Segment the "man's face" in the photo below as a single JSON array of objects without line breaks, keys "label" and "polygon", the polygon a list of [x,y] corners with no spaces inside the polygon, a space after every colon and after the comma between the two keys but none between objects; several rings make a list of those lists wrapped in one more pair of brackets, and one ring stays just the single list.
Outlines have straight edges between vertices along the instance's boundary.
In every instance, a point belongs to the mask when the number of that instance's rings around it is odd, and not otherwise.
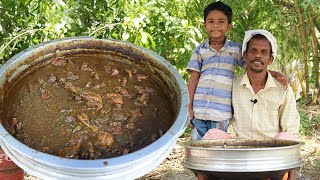
[{"label": "man's face", "polygon": [[231,28],[231,24],[228,24],[228,20],[226,15],[222,12],[218,10],[212,10],[208,15],[205,22],[205,29],[208,35],[211,39],[222,40],[224,40],[225,35]]},{"label": "man's face", "polygon": [[273,58],[270,53],[271,53],[271,46],[268,40],[266,39],[256,39],[252,38],[249,43],[249,46],[244,54],[244,58],[248,66],[248,71],[251,71],[257,73],[263,72],[267,70],[267,66],[271,64],[273,60]]}]

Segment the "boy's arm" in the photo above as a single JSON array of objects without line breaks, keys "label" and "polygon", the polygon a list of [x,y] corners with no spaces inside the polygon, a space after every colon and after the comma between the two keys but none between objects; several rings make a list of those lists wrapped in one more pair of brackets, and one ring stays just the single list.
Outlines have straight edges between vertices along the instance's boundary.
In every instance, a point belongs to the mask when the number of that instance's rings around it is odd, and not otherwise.
[{"label": "boy's arm", "polygon": [[191,74],[189,79],[188,88],[189,96],[190,100],[188,108],[189,116],[190,116],[190,120],[192,120],[194,116],[193,109],[193,102],[194,96],[198,82],[199,82],[200,74],[199,72],[191,70]]},{"label": "boy's arm", "polygon": [[238,65],[244,69],[248,68],[247,67],[247,65],[243,57],[241,57],[238,61]]},{"label": "boy's arm", "polygon": [[279,82],[284,86],[285,86],[285,89],[287,89],[288,85],[288,80],[282,73],[274,71],[269,70],[270,74]]}]

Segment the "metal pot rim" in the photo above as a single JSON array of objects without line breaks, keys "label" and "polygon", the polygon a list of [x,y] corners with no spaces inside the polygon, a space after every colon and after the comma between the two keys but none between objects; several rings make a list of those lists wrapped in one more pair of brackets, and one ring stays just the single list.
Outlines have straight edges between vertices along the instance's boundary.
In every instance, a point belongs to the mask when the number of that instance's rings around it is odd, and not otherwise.
[{"label": "metal pot rim", "polygon": [[[49,41],[31,47],[17,54],[4,64],[0,69],[0,77],[5,78],[7,69],[14,65],[18,62],[22,62],[35,51],[40,51],[47,47],[54,46],[60,43],[82,41],[92,41],[106,43],[116,43],[122,46],[130,47],[137,50],[145,53],[170,71],[174,77],[181,91],[180,107],[177,112],[176,120],[168,131],[161,137],[158,140],[144,148],[129,154],[113,158],[93,160],[83,160],[62,158],[60,157],[40,152],[33,149],[25,145],[17,140],[7,132],[5,128],[0,123],[0,143],[6,153],[10,155],[9,149],[14,149],[19,154],[26,156],[32,160],[37,160],[37,162],[54,166],[61,170],[71,168],[86,171],[88,167],[99,170],[109,168],[111,170],[121,166],[132,166],[132,164],[140,162],[147,158],[151,158],[154,156],[160,156],[160,151],[167,151],[169,147],[172,149],[173,148],[171,144],[176,142],[177,138],[183,133],[188,123],[187,118],[187,108],[189,101],[187,88],[184,80],[174,66],[162,57],[150,50],[136,45],[132,43],[117,40],[105,39],[98,39],[91,37],[72,37],[70,38],[66,38]],[[0,82],[3,85],[3,78]],[[19,161],[14,163],[19,164]]]},{"label": "metal pot rim", "polygon": [[[209,150],[226,151],[258,151],[269,150],[273,149],[274,150],[279,149],[283,149],[295,147],[300,147],[303,142],[288,140],[265,139],[254,139],[256,140],[248,139],[218,139],[214,140],[198,140],[182,142],[181,141],[180,145],[186,148]],[[220,147],[223,145],[227,145],[227,143],[231,143],[236,141],[240,143],[245,142],[243,143],[250,142],[261,142],[275,143],[290,144],[290,146],[287,145],[283,146],[261,147],[259,148],[254,147],[250,148],[231,148],[230,146]],[[207,145],[212,144],[212,147],[206,147],[200,146],[204,144]],[[222,144],[218,146],[213,145],[218,143]]]},{"label": "metal pot rim", "polygon": [[[221,139],[219,140],[208,140],[188,141],[180,144],[185,148],[185,155],[182,161],[182,165],[192,170],[196,170],[214,172],[255,172],[276,171],[290,169],[298,167],[302,165],[302,161],[300,157],[300,142],[285,140],[276,140],[272,139],[266,140],[257,140],[235,139],[229,139],[227,140]],[[263,142],[268,143],[272,142],[283,143],[284,146],[276,147],[248,148],[234,148],[216,147],[218,148],[210,147],[196,147],[201,145],[217,143],[222,146],[226,142],[244,143],[251,142]]]}]

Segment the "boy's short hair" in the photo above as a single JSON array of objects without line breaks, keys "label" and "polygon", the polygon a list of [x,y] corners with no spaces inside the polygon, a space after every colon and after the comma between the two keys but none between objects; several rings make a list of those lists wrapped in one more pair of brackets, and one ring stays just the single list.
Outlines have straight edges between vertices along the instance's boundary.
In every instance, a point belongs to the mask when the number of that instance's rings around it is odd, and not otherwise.
[{"label": "boy's short hair", "polygon": [[226,15],[228,20],[228,23],[229,25],[232,21],[232,11],[231,7],[226,4],[222,3],[224,2],[218,1],[216,2],[214,2],[208,5],[204,10],[204,22],[205,22],[207,17],[210,12],[214,10],[218,10],[222,12]]}]

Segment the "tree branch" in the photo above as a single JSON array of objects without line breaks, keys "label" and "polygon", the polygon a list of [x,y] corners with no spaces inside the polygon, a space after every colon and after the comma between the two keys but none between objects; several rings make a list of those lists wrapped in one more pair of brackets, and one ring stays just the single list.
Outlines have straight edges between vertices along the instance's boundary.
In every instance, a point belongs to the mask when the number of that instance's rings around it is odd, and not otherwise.
[{"label": "tree branch", "polygon": [[287,2],[286,2],[282,0],[272,0],[274,4],[276,4],[284,6],[288,8],[288,9],[292,9],[295,8],[294,4]]},{"label": "tree branch", "polygon": [[[308,49],[307,45],[306,34],[303,24],[304,21],[300,7],[298,3],[298,0],[294,0],[294,2],[295,8],[297,12],[297,16],[299,24],[300,33],[301,35],[301,39],[303,47],[304,63],[305,67],[304,65],[305,70],[304,74],[306,83],[306,92],[308,95],[309,91],[309,76],[308,71],[309,73],[308,58]],[[307,98],[306,96],[305,98]]]}]

